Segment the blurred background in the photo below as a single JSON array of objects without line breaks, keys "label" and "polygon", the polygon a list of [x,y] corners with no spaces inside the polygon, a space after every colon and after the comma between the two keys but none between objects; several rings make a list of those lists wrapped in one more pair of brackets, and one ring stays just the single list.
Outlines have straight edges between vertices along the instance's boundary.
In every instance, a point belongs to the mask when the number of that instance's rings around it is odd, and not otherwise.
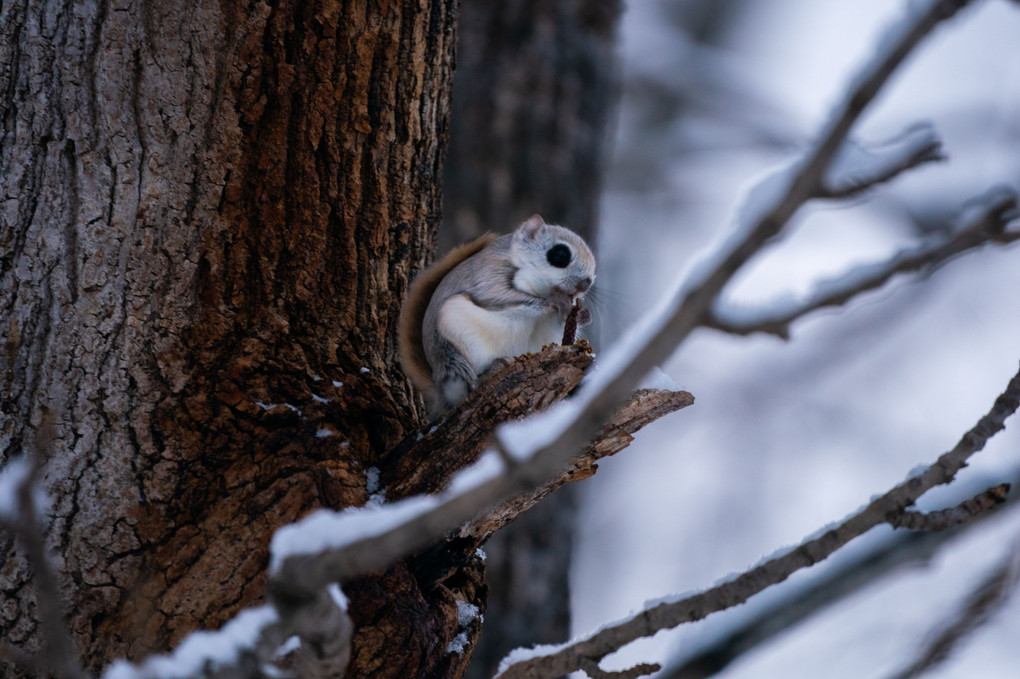
[{"label": "blurred background", "polygon": [[[667,594],[703,589],[853,512],[950,448],[990,407],[1020,362],[1020,249],[988,248],[958,258],[929,275],[904,277],[837,310],[820,312],[794,325],[790,341],[697,331],[662,368],[697,398],[695,405],[649,427],[576,492],[546,505],[547,516],[488,548],[494,594],[472,676],[491,676],[491,660],[519,643],[551,643],[616,620]],[[758,177],[802,152],[905,3],[882,1],[639,0],[616,2],[487,3],[464,0],[443,237],[457,243],[478,228],[510,229],[533,212],[585,232],[599,250],[597,351],[604,352],[729,231],[744,192]],[[753,261],[726,294],[749,306],[800,293],[856,264],[881,259],[928,234],[949,228],[967,201],[997,184],[1020,185],[1020,10],[1002,0],[975,3],[925,41],[864,115],[853,136],[865,144],[889,140],[920,120],[934,122],[949,162],[924,166],[851,201],[813,203],[796,217],[783,240]],[[723,666],[722,677],[893,677],[912,664],[1020,540],[1020,513],[1013,504],[937,544],[916,542],[904,531],[877,528],[832,559],[729,611],[631,645],[602,665],[620,669],[644,660],[664,663],[660,677],[678,677],[685,661],[757,616],[780,623],[789,598],[817,587],[831,595],[844,590],[838,570],[860,573],[864,583]],[[926,677],[1014,676],[1019,662],[1020,597],[1000,598],[987,622],[955,647]],[[925,495],[921,509],[948,507],[996,483],[1020,480],[1020,421],[1013,418],[951,487]],[[902,555],[900,566],[884,570],[874,565],[876,549]],[[564,593],[569,562],[570,617],[556,610],[555,595]],[[517,618],[527,642],[500,624]]]},{"label": "blurred background", "polygon": [[[628,451],[607,462],[582,491],[581,518],[572,573],[574,633],[583,633],[668,593],[704,588],[852,512],[946,450],[990,408],[1020,362],[1020,252],[1015,249],[984,249],[951,262],[929,277],[906,277],[839,310],[818,313],[795,325],[789,343],[769,337],[736,338],[705,330],[696,334],[662,368],[696,396],[696,405],[646,429]],[[802,150],[836,104],[852,75],[871,57],[884,28],[904,11],[904,2],[872,1],[630,2],[621,17],[622,98],[600,215],[600,287],[608,291],[602,343],[608,345],[726,232],[749,182]],[[1006,2],[983,2],[960,14],[922,45],[865,115],[854,134],[861,141],[880,143],[919,121],[934,121],[949,161],[920,168],[847,204],[817,203],[796,218],[785,240],[755,260],[728,295],[748,305],[799,293],[853,265],[880,259],[933,230],[949,228],[964,202],[996,184],[1020,184],[1020,11]],[[967,594],[1020,538],[1020,512],[1007,510],[945,545],[925,568],[900,568],[749,653],[721,674],[726,677],[890,677],[918,657],[928,636],[955,616]],[[1020,597],[1015,597],[987,624],[930,677],[1013,676],[1019,663]],[[753,600],[749,605],[631,646],[611,665],[683,655],[770,602]],[[1020,476],[1020,425],[1015,418],[958,479],[975,491]],[[825,563],[768,593],[780,597],[833,566]],[[870,551],[894,532],[884,528],[851,545],[849,551]],[[953,492],[926,496],[925,507],[941,508]]]}]

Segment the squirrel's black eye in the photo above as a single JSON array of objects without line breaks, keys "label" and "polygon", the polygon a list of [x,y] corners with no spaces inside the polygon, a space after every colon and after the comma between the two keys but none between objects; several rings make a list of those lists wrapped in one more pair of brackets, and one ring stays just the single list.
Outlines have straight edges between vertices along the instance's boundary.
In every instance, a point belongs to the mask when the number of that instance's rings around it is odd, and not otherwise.
[{"label": "squirrel's black eye", "polygon": [[568,246],[561,243],[554,246],[547,251],[547,261],[553,266],[559,268],[564,268],[571,262],[571,252]]}]

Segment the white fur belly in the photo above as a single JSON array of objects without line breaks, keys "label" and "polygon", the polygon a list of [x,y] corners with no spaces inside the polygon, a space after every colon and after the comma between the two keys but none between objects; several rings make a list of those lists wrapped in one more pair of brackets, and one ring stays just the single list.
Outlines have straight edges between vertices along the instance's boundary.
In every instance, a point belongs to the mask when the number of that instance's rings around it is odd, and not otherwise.
[{"label": "white fur belly", "polygon": [[[544,345],[559,340],[555,330],[558,319],[555,313],[550,313],[531,307],[514,307],[500,311],[487,310],[477,306],[466,295],[457,295],[448,299],[438,312],[438,331],[466,358],[478,374],[483,373],[496,358],[511,357],[538,350]],[[562,334],[562,322],[558,331]]]}]

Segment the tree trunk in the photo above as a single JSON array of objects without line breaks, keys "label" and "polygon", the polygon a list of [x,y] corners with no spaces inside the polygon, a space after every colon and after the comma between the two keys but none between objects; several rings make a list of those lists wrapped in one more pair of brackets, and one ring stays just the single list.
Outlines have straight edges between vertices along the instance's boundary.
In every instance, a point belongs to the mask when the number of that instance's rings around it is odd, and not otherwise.
[{"label": "tree trunk", "polygon": [[443,250],[490,230],[508,230],[537,211],[550,222],[565,225],[594,241],[608,130],[617,95],[617,68],[614,39],[622,4],[619,0],[508,0],[501,2],[465,0],[461,11],[457,75],[455,79],[449,161],[444,178],[444,221],[439,244]]},{"label": "tree trunk", "polygon": [[[458,31],[458,64],[454,85],[450,151],[444,178],[444,220],[439,236],[441,250],[491,231],[508,231],[536,211],[551,222],[566,225],[594,243],[609,124],[617,95],[614,38],[621,7],[615,0],[573,0],[549,2],[538,0],[463,0]],[[495,535],[486,545],[486,578],[489,584],[488,613],[468,674],[473,679],[490,678],[509,649],[541,643],[558,643],[570,636],[569,572],[577,507],[576,490],[572,484],[561,489]]]},{"label": "tree trunk", "polygon": [[[44,458],[44,486],[52,501],[47,525],[74,638],[88,670],[97,671],[112,659],[168,649],[195,628],[212,628],[262,597],[268,541],[274,529],[319,506],[344,507],[366,502],[366,469],[421,420],[423,410],[393,358],[398,307],[410,280],[428,258],[439,215],[438,179],[446,136],[456,0],[410,3],[360,0],[259,3],[101,0],[94,4],[26,0],[0,5],[0,333],[0,401],[3,461],[37,450]],[[483,594],[475,563],[445,585],[426,592],[403,565],[349,588],[357,630],[349,676],[400,677],[455,674],[443,643],[458,631],[453,596],[477,602]],[[30,651],[41,646],[28,566],[14,543],[0,543],[0,637]]]}]

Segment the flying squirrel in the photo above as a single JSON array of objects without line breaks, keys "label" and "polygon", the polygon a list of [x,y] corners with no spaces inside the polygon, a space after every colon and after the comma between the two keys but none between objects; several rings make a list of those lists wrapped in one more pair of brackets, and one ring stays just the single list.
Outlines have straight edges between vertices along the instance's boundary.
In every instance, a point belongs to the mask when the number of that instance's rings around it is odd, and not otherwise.
[{"label": "flying squirrel", "polygon": [[[401,309],[398,334],[401,367],[417,388],[426,394],[432,418],[437,418],[465,398],[478,384],[479,378],[502,359],[540,350],[544,345],[560,342],[568,315],[595,280],[595,258],[582,237],[564,227],[548,224],[538,215],[533,215],[510,234],[499,236],[489,233],[456,248],[417,276]],[[590,323],[591,315],[583,306],[577,316],[578,326]]]}]

